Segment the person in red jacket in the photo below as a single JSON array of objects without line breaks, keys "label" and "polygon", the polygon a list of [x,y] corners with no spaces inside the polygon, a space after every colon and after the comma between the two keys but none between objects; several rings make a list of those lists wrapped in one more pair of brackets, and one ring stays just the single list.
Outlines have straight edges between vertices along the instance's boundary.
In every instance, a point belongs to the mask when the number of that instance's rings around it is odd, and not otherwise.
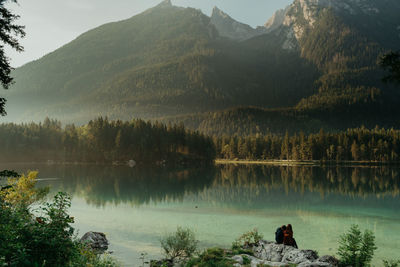
[{"label": "person in red jacket", "polygon": [[284,231],[283,244],[288,246],[292,246],[293,247],[298,248],[297,244],[294,238],[293,237],[293,232],[291,224],[288,224],[285,230]]}]

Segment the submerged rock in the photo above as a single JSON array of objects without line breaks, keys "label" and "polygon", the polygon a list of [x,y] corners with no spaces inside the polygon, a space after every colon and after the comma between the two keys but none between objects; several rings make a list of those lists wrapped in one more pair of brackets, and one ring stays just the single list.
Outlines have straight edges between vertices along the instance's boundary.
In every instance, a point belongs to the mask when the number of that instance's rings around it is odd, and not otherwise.
[{"label": "submerged rock", "polygon": [[107,239],[105,234],[100,232],[95,232],[91,231],[86,233],[85,233],[80,240],[81,243],[86,244],[93,250],[97,253],[101,254],[105,252],[108,248],[109,243]]}]

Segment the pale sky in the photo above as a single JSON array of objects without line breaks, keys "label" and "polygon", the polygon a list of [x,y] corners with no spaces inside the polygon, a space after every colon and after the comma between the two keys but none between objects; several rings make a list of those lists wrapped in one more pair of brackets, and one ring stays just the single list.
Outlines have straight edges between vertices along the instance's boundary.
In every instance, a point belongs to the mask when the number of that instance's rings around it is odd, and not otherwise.
[{"label": "pale sky", "polygon": [[[12,67],[18,67],[30,61],[37,59],[71,41],[83,33],[93,28],[108,22],[126,19],[144,11],[145,10],[158,4],[162,0],[42,0],[19,0],[19,5],[12,4],[10,7],[13,11],[21,16],[19,23],[26,26],[26,31],[27,35],[21,42],[25,49],[24,53],[18,53],[6,48],[7,55],[11,58]],[[255,27],[259,25],[263,25],[272,15],[277,10],[290,4],[294,0],[172,0],[172,3],[177,6],[188,6],[201,9],[206,15],[210,15],[213,7],[217,6],[232,17],[237,20]]]}]

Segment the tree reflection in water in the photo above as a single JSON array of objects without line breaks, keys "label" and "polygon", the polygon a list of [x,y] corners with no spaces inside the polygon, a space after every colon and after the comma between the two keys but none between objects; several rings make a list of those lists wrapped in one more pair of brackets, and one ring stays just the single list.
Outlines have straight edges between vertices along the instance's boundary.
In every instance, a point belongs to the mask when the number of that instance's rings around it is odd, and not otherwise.
[{"label": "tree reflection in water", "polygon": [[[100,206],[112,204],[128,203],[135,206],[165,202],[179,202],[185,199],[195,199],[205,201],[214,201],[224,203],[239,203],[249,205],[271,203],[315,202],[322,201],[328,198],[332,201],[346,201],[350,199],[357,200],[361,202],[367,198],[376,202],[381,202],[385,199],[392,199],[391,204],[399,197],[400,187],[400,177],[398,168],[388,166],[372,167],[345,167],[341,166],[333,167],[305,166],[246,166],[223,165],[204,169],[131,168],[122,166],[70,165],[61,166],[51,165],[34,166],[19,165],[13,167],[20,172],[25,172],[30,169],[39,169],[39,176],[44,179],[40,185],[50,185],[53,191],[65,191],[75,196],[84,198],[91,205]],[[45,178],[59,178],[56,180],[49,180]]]}]

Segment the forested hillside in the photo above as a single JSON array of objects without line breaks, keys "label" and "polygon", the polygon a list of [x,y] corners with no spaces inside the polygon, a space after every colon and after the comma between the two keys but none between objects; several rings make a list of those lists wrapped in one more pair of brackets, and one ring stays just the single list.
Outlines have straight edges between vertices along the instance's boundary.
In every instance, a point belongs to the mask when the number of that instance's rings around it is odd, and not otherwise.
[{"label": "forested hillside", "polygon": [[378,125],[385,128],[398,128],[397,125],[400,125],[400,119],[398,115],[400,111],[398,107],[387,103],[394,103],[394,100],[387,99],[386,106],[379,103],[367,106],[361,104],[359,105],[344,104],[341,106],[335,104],[335,107],[323,106],[313,109],[286,108],[276,109],[265,109],[254,107],[242,107],[213,112],[158,118],[158,120],[167,123],[178,123],[182,122],[188,129],[199,131],[205,134],[210,135],[222,136],[229,135],[239,135],[243,136],[261,134],[271,134],[284,135],[286,131],[291,134],[302,132],[307,133],[317,133],[321,128],[328,132],[334,132],[343,131],[349,128],[353,128],[362,126],[371,129]]}]

